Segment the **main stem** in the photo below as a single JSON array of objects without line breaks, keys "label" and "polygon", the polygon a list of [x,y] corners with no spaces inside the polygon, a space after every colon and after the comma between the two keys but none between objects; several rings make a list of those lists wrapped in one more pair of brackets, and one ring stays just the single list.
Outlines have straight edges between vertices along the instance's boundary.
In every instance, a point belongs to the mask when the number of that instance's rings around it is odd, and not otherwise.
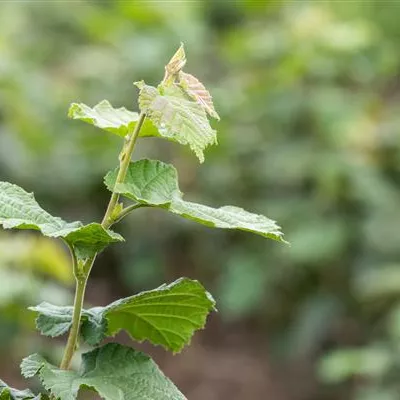
[{"label": "main stem", "polygon": [[[60,369],[69,369],[71,361],[77,346],[82,311],[85,293],[87,283],[90,272],[98,253],[86,260],[84,264],[79,268],[76,258],[72,249],[74,267],[74,271],[76,282],[75,296],[73,310],[72,324],[64,354],[60,365]],[[141,113],[138,121],[132,133],[128,138],[120,154],[120,166],[115,185],[117,185],[124,182],[134,148],[142,126],[146,116],[145,113]],[[114,219],[114,211],[119,199],[119,195],[114,189],[101,224],[104,229],[108,229],[116,222]]]}]

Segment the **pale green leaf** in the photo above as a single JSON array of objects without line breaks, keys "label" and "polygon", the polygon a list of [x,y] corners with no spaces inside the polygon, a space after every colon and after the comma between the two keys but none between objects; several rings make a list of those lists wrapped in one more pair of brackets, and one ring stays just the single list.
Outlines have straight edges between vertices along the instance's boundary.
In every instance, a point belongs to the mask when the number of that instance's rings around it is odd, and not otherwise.
[{"label": "pale green leaf", "polygon": [[185,400],[185,397],[161,371],[150,357],[131,348],[115,343],[111,343],[82,355],[82,366],[80,372],[61,370],[50,364],[40,356],[36,354],[24,359],[21,365],[22,374],[27,377],[39,375],[44,387],[61,400],[73,400],[77,398],[78,393],[81,388],[89,388],[95,390],[103,399],[112,400]]},{"label": "pale green leaf", "polygon": [[60,218],[53,216],[41,208],[32,194],[13,184],[6,182],[0,182],[0,224],[5,229],[17,228],[18,229],[31,229],[40,231],[45,236],[56,238],[62,238],[73,246],[81,257],[86,257],[95,252],[100,251],[112,242],[123,241],[122,237],[114,232],[104,229],[99,223],[92,223],[88,225],[84,225],[80,222],[67,223]]},{"label": "pale green leaf", "polygon": [[19,390],[11,387],[6,384],[5,382],[0,379],[0,400],[24,400],[31,399],[35,398],[35,396],[31,391],[27,389],[23,390]]},{"label": "pale green leaf", "polygon": [[109,190],[113,190],[115,186],[115,191],[142,204],[161,207],[190,220],[212,227],[228,229],[236,229],[255,233],[265,237],[284,242],[283,234],[276,222],[264,216],[248,212],[239,207],[229,206],[214,208],[184,200],[179,189],[177,171],[173,166],[155,160],[141,160],[130,164],[127,176],[124,183],[115,185],[116,176],[118,171],[110,172],[105,178],[105,183]]},{"label": "pale green leaf", "polygon": [[179,84],[189,96],[193,98],[197,103],[201,105],[206,112],[211,116],[219,120],[220,118],[215,109],[213,104],[212,97],[208,90],[205,87],[197,78],[190,74],[180,71],[179,74]]},{"label": "pale green leaf", "polygon": [[73,307],[61,306],[56,306],[46,302],[43,302],[37,306],[27,308],[30,310],[38,313],[36,320],[36,327],[43,335],[51,337],[56,337],[64,334],[68,332],[72,324],[72,319]]},{"label": "pale green leaf", "polygon": [[142,82],[138,82],[137,85],[140,89],[139,104],[141,111],[146,113],[147,116],[158,129],[160,136],[183,145],[189,145],[201,162],[205,161],[203,152],[207,146],[217,143],[216,131],[211,128],[205,111],[200,104],[193,100],[179,87],[175,84],[169,87],[160,87],[160,89],[147,85]]},{"label": "pale green leaf", "polygon": [[[93,345],[97,344],[106,336],[113,336],[121,330],[126,330],[132,338],[140,342],[146,340],[156,345],[160,345],[174,352],[178,352],[189,343],[195,331],[204,327],[208,313],[215,308],[215,302],[212,297],[199,282],[185,278],[182,278],[168,285],[164,284],[158,288],[116,301],[105,307],[96,307],[82,312],[82,319],[81,334],[84,340]],[[61,307],[43,303],[38,306],[29,308],[39,314],[36,321],[38,329],[44,334],[50,336],[56,336],[66,333],[71,326],[72,318],[72,307]]]},{"label": "pale green leaf", "polygon": [[[107,100],[103,100],[92,108],[82,103],[72,103],[68,112],[68,116],[73,119],[78,119],[117,135],[123,137],[132,132],[139,119],[139,114],[128,110],[124,107],[118,108],[114,108]],[[158,131],[150,121],[145,121],[140,131],[140,137],[155,136],[159,136]]]},{"label": "pale green leaf", "polygon": [[325,382],[330,383],[338,383],[354,376],[363,376],[367,378],[371,378],[379,379],[386,374],[393,366],[394,357],[390,349],[379,345],[362,348],[351,348],[333,351],[322,358],[318,366],[319,377]]}]

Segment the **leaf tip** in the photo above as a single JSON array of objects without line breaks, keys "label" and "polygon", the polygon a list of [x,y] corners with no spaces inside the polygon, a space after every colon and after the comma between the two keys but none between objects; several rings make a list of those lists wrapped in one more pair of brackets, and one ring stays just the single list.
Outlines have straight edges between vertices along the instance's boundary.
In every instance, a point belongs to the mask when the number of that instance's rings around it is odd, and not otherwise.
[{"label": "leaf tip", "polygon": [[145,84],[144,80],[139,80],[141,81],[137,81],[133,82],[133,85],[137,87],[138,87],[139,90],[142,90],[145,85]]}]

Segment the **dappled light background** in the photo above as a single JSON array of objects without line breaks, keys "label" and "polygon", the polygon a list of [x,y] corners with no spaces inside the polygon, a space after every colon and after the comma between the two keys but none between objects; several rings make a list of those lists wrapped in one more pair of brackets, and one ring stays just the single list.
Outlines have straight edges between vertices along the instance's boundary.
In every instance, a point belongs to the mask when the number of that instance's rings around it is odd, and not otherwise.
[{"label": "dappled light background", "polygon": [[[234,204],[278,220],[291,244],[291,248],[250,234],[209,229],[156,210],[140,210],[116,228],[127,240],[127,244],[114,245],[100,256],[88,289],[87,305],[104,305],[116,299],[185,276],[201,280],[217,299],[219,313],[212,316],[206,329],[196,334],[191,347],[174,356],[152,346],[131,344],[150,353],[190,400],[398,400],[400,363],[400,140],[400,39],[400,4],[377,0],[347,2],[213,1],[180,2],[86,1],[0,1],[0,180],[11,181],[34,193],[45,209],[66,219],[88,222],[101,219],[109,196],[101,181],[106,172],[115,167],[121,143],[118,137],[66,117],[70,102],[83,102],[92,106],[106,97],[115,106],[136,110],[137,91],[131,83],[141,79],[154,86],[162,79],[164,66],[181,41],[185,43],[188,60],[187,70],[200,78],[212,92],[222,122],[212,124],[219,131],[219,146],[208,149],[202,166],[186,148],[154,139],[140,139],[135,158],[156,158],[176,164],[187,199],[215,206]],[[0,376],[17,387],[25,387],[17,369],[21,358],[40,349],[55,362],[62,352],[63,340],[47,341],[34,332],[34,315],[25,308],[44,300],[59,304],[72,303],[69,257],[62,245],[29,233],[0,232]],[[118,341],[131,343],[125,335],[119,335]]]}]

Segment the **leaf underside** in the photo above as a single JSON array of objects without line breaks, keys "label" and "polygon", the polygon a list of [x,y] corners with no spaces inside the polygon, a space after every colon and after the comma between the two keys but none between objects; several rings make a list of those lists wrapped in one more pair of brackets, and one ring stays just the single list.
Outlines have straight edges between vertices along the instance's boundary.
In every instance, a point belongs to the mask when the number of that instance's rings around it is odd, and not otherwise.
[{"label": "leaf underside", "polygon": [[[105,307],[97,307],[82,311],[82,317],[81,334],[84,340],[92,345],[96,345],[107,336],[113,336],[121,330],[127,331],[132,338],[140,342],[146,340],[155,345],[160,345],[173,352],[178,352],[189,343],[195,331],[204,327],[208,313],[214,309],[216,303],[211,296],[198,281],[182,278],[168,285],[164,284],[158,288],[116,301]],[[64,334],[70,329],[72,322],[72,307],[61,307],[52,305],[48,303],[42,303],[38,306],[29,308],[39,314],[36,320],[37,327],[42,334],[53,337]]]},{"label": "leaf underside", "polygon": [[215,208],[191,202],[185,201],[179,189],[177,171],[173,166],[159,161],[144,159],[130,164],[126,178],[124,183],[115,185],[118,170],[110,172],[105,178],[105,184],[110,191],[114,190],[128,198],[144,205],[161,207],[173,213],[207,226],[228,229],[236,229],[250,232],[285,243],[282,232],[276,222],[264,216],[248,212],[239,207],[227,206]]},{"label": "leaf underside", "polygon": [[0,182],[0,224],[5,229],[31,229],[40,231],[45,236],[63,239],[76,249],[77,253],[82,257],[87,257],[94,253],[100,251],[112,242],[123,241],[122,237],[113,231],[104,229],[99,223],[92,223],[88,225],[84,225],[80,222],[67,223],[60,218],[53,216],[41,208],[32,194],[13,184],[6,182]]},{"label": "leaf underside", "polygon": [[[82,103],[72,103],[69,109],[68,116],[73,119],[81,120],[90,124],[119,136],[123,137],[132,132],[139,119],[139,114],[128,110],[124,107],[118,108],[114,108],[107,100],[103,100],[92,108]],[[155,136],[159,136],[158,132],[154,125],[149,121],[146,120],[140,131],[140,137]]]},{"label": "leaf underside", "polygon": [[23,359],[21,366],[22,374],[28,378],[38,375],[46,389],[53,395],[62,400],[76,400],[80,388],[89,388],[94,390],[103,398],[109,400],[186,400],[186,398],[160,370],[151,358],[145,354],[128,347],[114,343],[110,343],[82,355],[82,366],[80,372],[61,370],[47,362],[42,356],[35,354]]}]

